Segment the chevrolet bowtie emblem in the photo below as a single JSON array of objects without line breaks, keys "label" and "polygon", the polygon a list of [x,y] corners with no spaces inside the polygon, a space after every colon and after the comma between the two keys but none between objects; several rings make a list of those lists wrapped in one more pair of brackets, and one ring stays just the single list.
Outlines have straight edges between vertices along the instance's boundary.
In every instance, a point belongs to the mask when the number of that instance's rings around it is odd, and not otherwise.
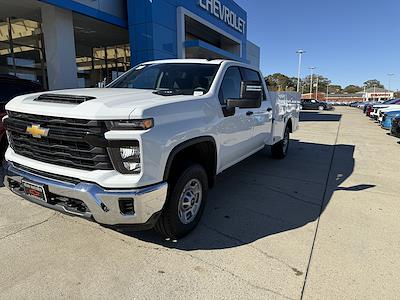
[{"label": "chevrolet bowtie emblem", "polygon": [[31,125],[33,126],[29,126],[26,128],[26,132],[30,134],[34,137],[36,138],[47,137],[49,132],[49,129],[45,128],[41,128],[40,125]]}]

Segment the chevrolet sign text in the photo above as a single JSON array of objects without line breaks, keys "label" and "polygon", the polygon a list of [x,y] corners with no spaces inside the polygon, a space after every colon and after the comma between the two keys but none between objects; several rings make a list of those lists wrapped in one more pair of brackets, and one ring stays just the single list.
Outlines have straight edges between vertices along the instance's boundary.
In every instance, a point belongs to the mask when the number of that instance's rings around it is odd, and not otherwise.
[{"label": "chevrolet sign text", "polygon": [[244,34],[245,30],[246,21],[240,17],[233,11],[226,6],[222,4],[219,0],[199,0],[199,6],[230,26],[239,32]]}]

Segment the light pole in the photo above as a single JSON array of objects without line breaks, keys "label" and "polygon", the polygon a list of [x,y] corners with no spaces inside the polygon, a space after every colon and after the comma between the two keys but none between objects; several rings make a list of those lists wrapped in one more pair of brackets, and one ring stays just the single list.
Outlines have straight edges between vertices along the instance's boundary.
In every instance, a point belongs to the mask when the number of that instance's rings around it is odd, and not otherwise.
[{"label": "light pole", "polygon": [[315,69],[315,67],[309,67],[310,71],[311,71],[310,84],[310,100],[312,96],[312,91],[313,85],[312,87],[313,83],[313,73]]},{"label": "light pole", "polygon": [[297,92],[301,91],[300,90],[300,83],[301,69],[302,55],[307,52],[301,49],[296,52],[298,55],[298,71],[297,88]]},{"label": "light pole", "polygon": [[390,73],[386,75],[389,77],[389,83],[388,88],[390,94],[391,88],[391,78],[396,74],[392,73]]},{"label": "light pole", "polygon": [[317,77],[316,82],[316,98],[315,96],[316,100],[318,100],[318,89],[319,81],[319,77]]}]

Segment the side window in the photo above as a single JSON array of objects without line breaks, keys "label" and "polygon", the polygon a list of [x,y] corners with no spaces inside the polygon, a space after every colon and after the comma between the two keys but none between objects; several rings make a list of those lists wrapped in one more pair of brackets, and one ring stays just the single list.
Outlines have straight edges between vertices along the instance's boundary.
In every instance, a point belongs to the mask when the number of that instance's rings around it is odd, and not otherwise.
[{"label": "side window", "polygon": [[264,87],[262,83],[262,79],[259,73],[259,72],[250,69],[244,68],[242,66],[241,71],[243,78],[243,80],[248,81],[256,81],[260,82],[261,85],[263,90],[263,99],[266,99],[266,93],[264,89]]},{"label": "side window", "polygon": [[241,75],[238,67],[230,67],[226,72],[220,88],[219,94],[219,98],[220,102],[222,105],[226,104],[226,100],[231,98],[232,99],[236,99],[240,98],[240,93]]}]

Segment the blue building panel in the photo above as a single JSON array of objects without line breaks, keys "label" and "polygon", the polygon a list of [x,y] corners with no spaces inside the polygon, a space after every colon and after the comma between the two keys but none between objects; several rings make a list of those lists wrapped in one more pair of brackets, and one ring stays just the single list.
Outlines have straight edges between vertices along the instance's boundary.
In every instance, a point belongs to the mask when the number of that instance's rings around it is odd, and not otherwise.
[{"label": "blue building panel", "polygon": [[[237,38],[243,41],[247,40],[247,13],[239,6],[235,2],[231,0],[186,0],[176,0],[177,6],[181,6],[202,18],[211,23],[215,26],[223,30]],[[245,22],[243,32],[240,32],[232,27],[231,25],[227,25],[233,23],[237,24],[239,18]],[[226,17],[225,13],[228,9],[230,12],[229,17]],[[218,9],[215,7],[224,7],[227,9],[225,11],[222,9]],[[217,5],[218,1],[221,5]],[[202,7],[207,7],[207,10]]]},{"label": "blue building panel", "polygon": [[[130,35],[132,59],[133,65],[144,61],[167,58],[166,56],[177,57],[178,53],[177,46],[178,31],[177,26],[177,13],[178,7],[182,7],[209,23],[225,32],[236,39],[241,41],[242,49],[242,56],[238,58],[243,61],[246,59],[247,33],[247,13],[232,0],[127,0],[128,18],[128,24]],[[213,47],[214,50],[223,50]]]},{"label": "blue building panel", "polygon": [[[59,7],[65,9],[73,11],[111,24],[124,28],[128,28],[128,23],[126,17],[121,15],[119,16],[110,13],[105,10],[98,9],[92,6],[84,4],[79,1],[67,0],[39,0],[39,1]],[[124,2],[116,1],[115,0],[114,5],[124,5]]]},{"label": "blue building panel", "polygon": [[200,40],[192,40],[184,42],[185,48],[202,48],[213,52],[220,55],[223,57],[233,60],[240,61],[246,63],[247,63],[247,60],[232,53],[219,48]]},{"label": "blue building panel", "polygon": [[203,41],[199,41],[197,46],[192,43],[186,43],[186,47],[206,47],[209,50],[222,55],[243,61],[247,61],[247,13],[232,0],[40,0],[40,1],[82,14],[128,29],[131,47],[131,59],[133,65],[150,60],[169,58],[175,58],[181,55],[181,50],[185,45],[183,40],[182,45],[178,45],[178,38],[181,42],[182,36],[178,37],[178,7],[184,8],[185,13],[189,12],[215,29],[241,43],[241,53],[240,57],[211,45]]}]

